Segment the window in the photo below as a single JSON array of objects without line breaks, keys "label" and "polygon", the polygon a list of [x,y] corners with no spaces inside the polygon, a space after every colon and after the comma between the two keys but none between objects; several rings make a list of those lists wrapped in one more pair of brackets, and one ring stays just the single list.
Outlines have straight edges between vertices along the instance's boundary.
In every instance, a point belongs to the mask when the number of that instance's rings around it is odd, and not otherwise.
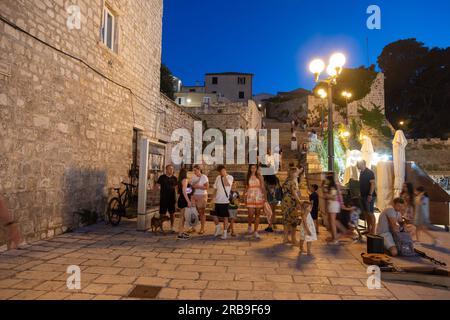
[{"label": "window", "polygon": [[218,77],[213,77],[212,79],[212,83],[213,85],[217,85],[218,83]]},{"label": "window", "polygon": [[209,97],[203,97],[203,104],[208,105],[211,103],[211,98]]},{"label": "window", "polygon": [[115,50],[116,42],[115,44],[116,36],[115,38],[116,32],[116,17],[111,11],[108,7],[105,6],[103,14],[102,35],[102,42],[110,49],[114,51],[117,51]]},{"label": "window", "polygon": [[246,78],[244,77],[238,77],[238,84],[241,85],[245,85],[246,83]]},{"label": "window", "polygon": [[189,89],[189,92],[194,93],[196,92],[196,89]]},{"label": "window", "polygon": [[245,99],[245,93],[243,92],[239,92],[239,99]]}]

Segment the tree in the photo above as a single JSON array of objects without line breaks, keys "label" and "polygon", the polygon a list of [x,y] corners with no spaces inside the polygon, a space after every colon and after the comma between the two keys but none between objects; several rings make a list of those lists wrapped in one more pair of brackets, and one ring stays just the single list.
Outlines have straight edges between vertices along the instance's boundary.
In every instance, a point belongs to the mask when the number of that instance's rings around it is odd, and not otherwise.
[{"label": "tree", "polygon": [[395,128],[401,120],[408,124],[407,133],[413,138],[433,137],[448,137],[450,130],[448,124],[450,120],[450,114],[446,109],[450,103],[450,48],[428,48],[413,38],[394,42],[386,46],[378,59],[378,64],[385,76],[386,115]]},{"label": "tree", "polygon": [[173,100],[175,99],[174,92],[175,94],[174,85],[174,78],[170,70],[165,64],[161,64],[160,75],[160,91]]}]

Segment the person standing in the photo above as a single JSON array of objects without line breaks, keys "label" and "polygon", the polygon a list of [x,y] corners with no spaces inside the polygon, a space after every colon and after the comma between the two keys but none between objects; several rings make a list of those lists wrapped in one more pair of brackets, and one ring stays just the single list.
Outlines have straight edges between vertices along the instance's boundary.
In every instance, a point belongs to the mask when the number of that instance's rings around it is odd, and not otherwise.
[{"label": "person standing", "polygon": [[358,161],[357,166],[360,171],[360,176],[359,180],[360,184],[360,193],[364,212],[366,219],[369,234],[375,234],[376,223],[376,219],[374,213],[374,206],[376,197],[375,186],[375,176],[373,171],[366,167],[366,163],[364,159],[360,161]]},{"label": "person standing", "polygon": [[17,249],[21,243],[22,239],[18,226],[17,222],[14,220],[12,215],[9,211],[3,199],[0,196],[0,223],[7,231],[7,249],[12,250]]},{"label": "person standing", "polygon": [[204,234],[205,230],[206,218],[205,212],[208,198],[208,194],[209,182],[208,177],[202,173],[201,167],[199,165],[195,165],[193,169],[194,175],[191,179],[190,183],[194,189],[193,196],[197,210],[198,211],[201,224],[201,228],[198,234]]},{"label": "person standing", "polygon": [[[296,237],[296,229],[300,221],[299,216],[299,208],[301,203],[299,186],[297,181],[298,177],[298,168],[292,166],[289,170],[289,174],[287,179],[284,183],[282,187],[283,195],[283,199],[281,204],[281,208],[283,216],[284,234],[284,238],[283,243],[288,243],[290,242],[295,245],[297,244]],[[292,237],[289,241],[289,234]]]},{"label": "person standing", "polygon": [[266,195],[266,199],[270,206],[273,213],[268,223],[268,227],[264,230],[267,232],[272,233],[275,227],[274,224],[276,217],[275,211],[278,203],[282,200],[281,193],[282,193],[280,183],[278,177],[275,175],[268,175],[264,176]]},{"label": "person standing", "polygon": [[329,227],[331,235],[332,236],[326,240],[331,244],[339,244],[338,240],[337,229],[336,221],[337,215],[340,211],[341,206],[338,199],[339,195],[338,192],[338,188],[334,179],[333,175],[327,175],[324,186],[324,197],[327,201],[327,207]]},{"label": "person standing", "polygon": [[[245,194],[244,198],[246,199],[246,206],[248,210],[248,234],[252,234],[256,238],[260,238],[258,231],[260,219],[261,210],[263,209],[266,199],[265,192],[264,180],[262,176],[259,171],[259,167],[255,164],[251,164],[248,169],[246,181],[246,188],[244,194]],[[254,229],[252,232],[252,223],[254,223]]]},{"label": "person standing", "polygon": [[185,215],[186,209],[192,207],[191,197],[192,193],[192,187],[188,182],[187,175],[187,171],[184,167],[179,173],[178,184],[178,193],[179,195],[177,204],[180,211],[180,215],[178,235],[178,240],[186,240],[190,239],[190,235],[184,232],[185,224]]},{"label": "person standing", "polygon": [[300,256],[304,251],[304,244],[306,241],[307,251],[307,255],[312,255],[311,247],[313,241],[317,241],[317,235],[315,225],[310,213],[313,205],[309,202],[305,201],[301,205],[301,214],[302,220],[300,224],[300,235],[299,252]]},{"label": "person standing", "polygon": [[426,192],[424,187],[421,186],[416,189],[415,208],[415,213],[414,224],[416,228],[416,237],[417,241],[420,241],[419,238],[420,233],[422,232],[428,235],[432,240],[435,247],[438,243],[437,238],[433,236],[429,230],[431,225],[429,217],[429,198]]},{"label": "person standing", "polygon": [[233,177],[227,173],[225,166],[221,165],[216,169],[219,173],[215,181],[214,186],[214,192],[213,197],[215,205],[214,208],[215,208],[214,213],[215,232],[214,236],[219,236],[222,232],[219,219],[223,218],[223,234],[221,239],[226,240],[227,238],[227,228],[229,216],[230,192],[234,181]]},{"label": "person standing", "polygon": [[317,184],[312,184],[309,189],[310,191],[309,200],[311,204],[311,216],[313,220],[317,234],[319,234],[318,216],[319,208],[319,197],[317,192],[319,188]]},{"label": "person standing", "polygon": [[166,215],[169,211],[171,228],[171,232],[175,233],[174,226],[175,215],[176,193],[176,188],[178,183],[177,178],[174,174],[174,166],[170,164],[166,166],[166,173],[162,175],[158,178],[157,184],[159,185],[160,193],[160,206],[159,211],[160,215]]}]

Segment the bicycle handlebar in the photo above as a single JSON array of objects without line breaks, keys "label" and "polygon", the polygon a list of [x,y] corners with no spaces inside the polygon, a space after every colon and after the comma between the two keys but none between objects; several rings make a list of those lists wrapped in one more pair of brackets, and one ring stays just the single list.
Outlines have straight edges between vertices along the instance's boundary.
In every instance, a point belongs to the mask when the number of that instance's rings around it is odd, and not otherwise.
[{"label": "bicycle handlebar", "polygon": [[126,186],[130,186],[135,188],[138,186],[135,185],[123,182],[121,183]]}]

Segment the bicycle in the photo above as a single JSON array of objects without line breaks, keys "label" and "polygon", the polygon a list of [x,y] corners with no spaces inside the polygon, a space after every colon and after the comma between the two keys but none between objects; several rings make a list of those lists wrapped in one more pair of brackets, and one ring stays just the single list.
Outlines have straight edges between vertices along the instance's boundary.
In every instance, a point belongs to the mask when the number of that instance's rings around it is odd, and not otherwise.
[{"label": "bicycle", "polygon": [[122,193],[120,188],[114,188],[113,190],[117,192],[118,196],[111,199],[108,204],[107,210],[107,214],[109,222],[113,226],[117,226],[120,222],[122,217],[126,216],[126,212],[128,208],[132,207],[135,202],[136,204],[136,197],[133,191],[134,188],[137,188],[137,186],[127,183],[122,182],[123,185],[125,185],[125,189]]}]

